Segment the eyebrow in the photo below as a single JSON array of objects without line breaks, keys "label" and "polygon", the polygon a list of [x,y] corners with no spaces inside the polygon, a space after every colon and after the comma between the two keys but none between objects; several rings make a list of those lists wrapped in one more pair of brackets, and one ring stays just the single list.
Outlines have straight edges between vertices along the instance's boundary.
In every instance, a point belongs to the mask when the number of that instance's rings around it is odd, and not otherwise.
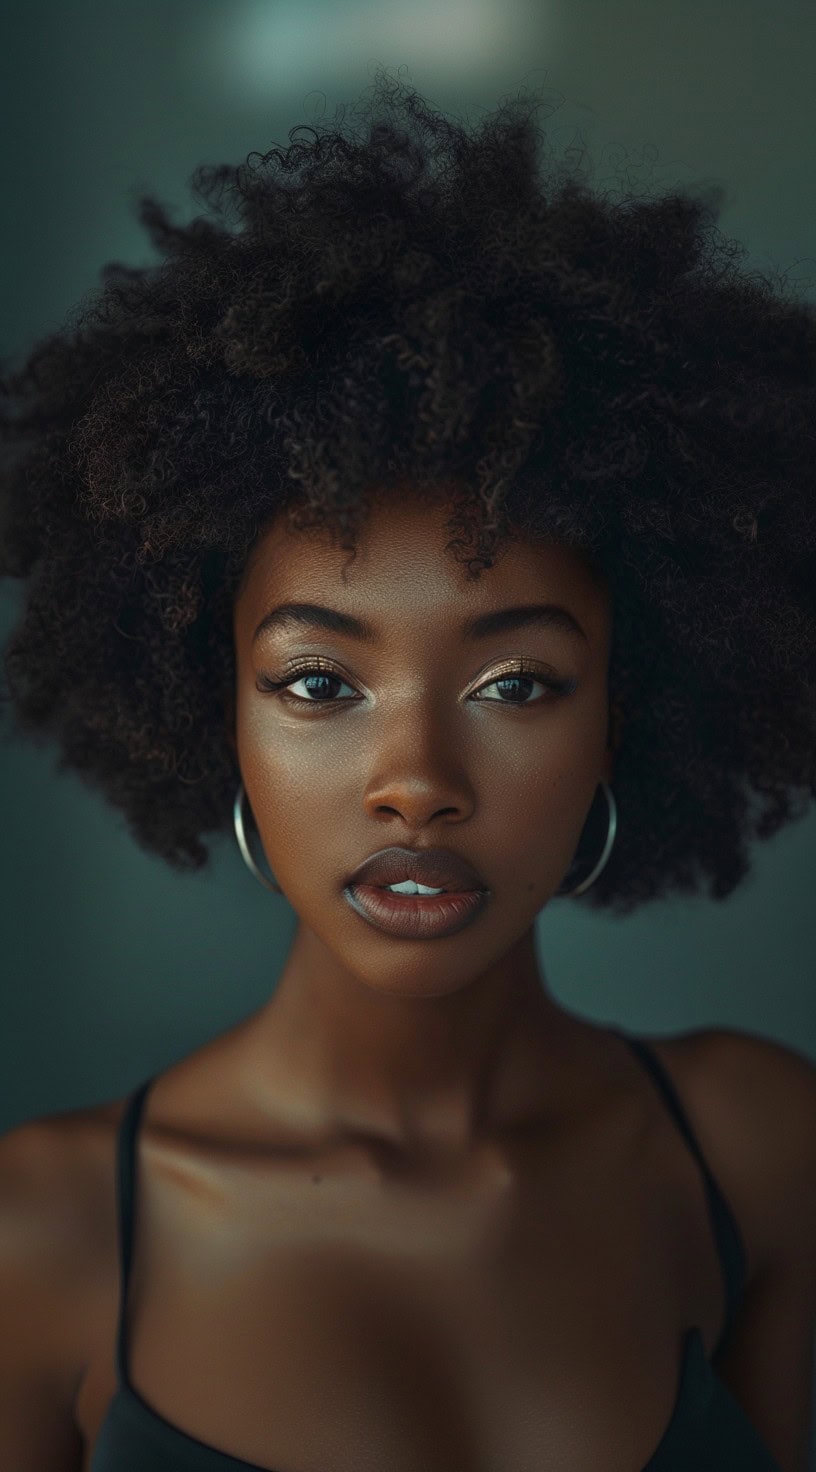
[{"label": "eyebrow", "polygon": [[[586,633],[572,614],[563,606],[551,603],[537,603],[506,607],[470,618],[461,626],[461,637],[469,642],[497,634],[534,626],[551,629],[579,637],[589,644]],[[378,635],[375,627],[364,619],[323,605],[305,602],[286,602],[269,611],[260,621],[253,636],[253,645],[262,633],[290,628],[315,628],[369,643],[377,642]]]}]

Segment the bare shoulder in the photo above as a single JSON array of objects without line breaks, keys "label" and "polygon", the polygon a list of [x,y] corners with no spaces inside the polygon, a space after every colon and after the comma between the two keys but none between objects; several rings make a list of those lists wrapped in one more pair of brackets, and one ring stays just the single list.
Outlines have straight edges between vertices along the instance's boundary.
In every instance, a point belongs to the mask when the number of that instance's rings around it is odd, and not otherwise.
[{"label": "bare shoulder", "polygon": [[800,1050],[740,1028],[705,1028],[669,1038],[646,1038],[672,1074],[709,1165],[744,1226],[750,1277],[780,1258],[810,1263],[816,1276],[816,1085],[816,1064]]},{"label": "bare shoulder", "polygon": [[107,1185],[114,1175],[112,1147],[127,1097],[97,1105],[35,1117],[0,1135],[0,1171],[4,1203],[11,1199],[42,1218],[44,1226],[55,1230],[59,1225],[67,1249],[82,1247],[90,1217],[98,1212],[100,1190],[108,1197]]},{"label": "bare shoulder", "polygon": [[0,1268],[5,1315],[14,1314],[14,1352],[19,1360],[27,1357],[57,1384],[70,1405],[85,1364],[87,1313],[99,1291],[100,1274],[115,1249],[114,1146],[117,1121],[126,1100],[34,1118],[0,1135]]}]

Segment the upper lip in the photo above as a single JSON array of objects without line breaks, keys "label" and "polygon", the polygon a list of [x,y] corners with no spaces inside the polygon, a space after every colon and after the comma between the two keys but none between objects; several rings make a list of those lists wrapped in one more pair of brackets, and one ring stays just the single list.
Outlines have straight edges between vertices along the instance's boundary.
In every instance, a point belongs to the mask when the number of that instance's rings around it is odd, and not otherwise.
[{"label": "upper lip", "polygon": [[392,846],[378,851],[364,860],[347,879],[347,885],[364,883],[387,885],[409,879],[427,886],[455,892],[487,889],[486,884],[476,870],[464,857],[444,848],[413,849],[397,846]]}]

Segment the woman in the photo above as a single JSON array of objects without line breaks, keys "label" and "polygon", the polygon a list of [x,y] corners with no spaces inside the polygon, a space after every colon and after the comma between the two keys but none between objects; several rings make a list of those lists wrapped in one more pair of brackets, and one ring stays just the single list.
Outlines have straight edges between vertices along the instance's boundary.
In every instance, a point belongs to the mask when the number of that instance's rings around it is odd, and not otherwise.
[{"label": "woman", "polygon": [[138,844],[183,870],[208,862],[203,836],[233,829],[251,874],[295,907],[298,932],[270,1001],[226,1033],[110,1104],[27,1122],[2,1139],[0,1464],[36,1472],[376,1472],[804,1470],[816,1305],[816,1068],[794,1049],[725,1028],[644,1041],[573,1015],[551,995],[536,952],[534,919],[558,895],[619,915],[677,891],[726,898],[749,873],[748,839],[769,837],[794,816],[793,790],[815,792],[816,510],[812,489],[815,313],[733,269],[734,243],[715,240],[712,204],[678,195],[613,203],[564,171],[538,169],[539,139],[527,108],[508,104],[472,135],[380,78],[375,99],[404,118],[375,117],[365,136],[340,130],[195,176],[213,214],[176,227],[153,199],[141,205],[161,265],[105,268],[103,288],[4,385],[17,407],[2,427],[21,455],[6,473],[5,569],[30,581],[27,606],[4,659],[18,729],[56,738],[62,758],[121,809]]}]

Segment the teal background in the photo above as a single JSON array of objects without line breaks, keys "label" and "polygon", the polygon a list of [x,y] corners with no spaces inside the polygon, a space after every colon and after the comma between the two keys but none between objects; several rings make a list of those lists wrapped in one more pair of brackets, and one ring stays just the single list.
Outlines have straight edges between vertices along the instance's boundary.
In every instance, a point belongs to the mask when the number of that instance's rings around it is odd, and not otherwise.
[{"label": "teal background", "polygon": [[[630,178],[634,189],[713,182],[727,186],[719,227],[747,245],[746,270],[778,263],[813,300],[816,160],[816,7],[780,0],[773,8],[756,0],[584,0],[581,5],[524,0],[361,0],[246,3],[242,0],[77,0],[5,1],[0,49],[1,199],[0,352],[16,356],[60,323],[110,259],[146,264],[154,257],[132,213],[139,191],[156,192],[185,218],[200,211],[187,192],[188,177],[199,162],[242,161],[250,150],[264,151],[298,123],[332,119],[337,102],[353,103],[380,63],[403,73],[432,103],[476,121],[505,95],[541,83],[558,108],[544,124],[559,150],[589,148],[599,188]],[[285,900],[264,890],[245,869],[232,834],[219,843],[209,873],[181,877],[137,848],[120,817],[77,778],[55,773],[54,755],[5,732],[1,739],[2,1024],[0,1028],[0,1132],[32,1117],[117,1097],[261,1005],[274,987],[294,931],[296,918]],[[670,900],[620,922],[589,914],[568,900],[553,901],[536,924],[539,950],[553,992],[582,1014],[648,1034],[730,1025],[778,1039],[816,1060],[815,813],[755,850],[753,874],[727,902]],[[22,589],[0,583],[0,642],[4,643],[21,606]]]},{"label": "teal background", "polygon": [[[746,270],[781,264],[802,294],[813,300],[816,154],[816,9],[802,5],[722,0],[715,6],[680,0],[586,0],[580,5],[464,0],[408,6],[364,0],[338,7],[311,0],[291,4],[96,0],[30,5],[17,1],[4,7],[2,62],[2,353],[17,356],[60,323],[111,258],[144,264],[155,258],[132,213],[137,192],[152,189],[187,219],[200,209],[187,192],[187,179],[199,161],[234,161],[281,142],[295,123],[332,119],[337,103],[353,104],[380,63],[403,75],[435,104],[474,122],[522,86],[542,86],[556,111],[539,115],[559,150],[588,147],[598,187],[664,188],[676,183],[721,182],[728,190],[719,225],[747,245]],[[274,986],[296,925],[289,903],[263,889],[244,867],[233,834],[219,842],[210,873],[182,877],[136,847],[119,816],[77,778],[54,772],[54,753],[5,732],[2,738],[3,1025],[0,1029],[0,1130],[36,1115],[120,1095],[261,1004]],[[711,1024],[741,1027],[790,1044],[816,1060],[814,867],[816,816],[812,813],[755,850],[754,873],[727,902],[672,900],[620,921],[588,914],[570,900],[554,900],[536,922],[540,954],[552,988],[572,1009],[643,1032],[672,1032]],[[0,582],[0,636],[4,643],[21,603],[21,587]]]}]

